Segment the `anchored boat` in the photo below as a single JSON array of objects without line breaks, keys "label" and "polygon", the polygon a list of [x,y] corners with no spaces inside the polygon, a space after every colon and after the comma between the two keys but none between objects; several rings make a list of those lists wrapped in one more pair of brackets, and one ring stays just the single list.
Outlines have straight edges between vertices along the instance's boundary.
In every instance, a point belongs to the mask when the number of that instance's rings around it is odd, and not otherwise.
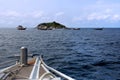
[{"label": "anchored boat", "polygon": [[5,68],[1,70],[0,71],[0,80],[64,80],[62,79],[69,80],[76,80],[62,73],[47,65],[46,65],[41,56],[35,57],[37,58],[32,58],[27,61],[27,48],[22,47],[21,49],[22,51],[20,62],[17,62],[16,64],[9,67]]}]

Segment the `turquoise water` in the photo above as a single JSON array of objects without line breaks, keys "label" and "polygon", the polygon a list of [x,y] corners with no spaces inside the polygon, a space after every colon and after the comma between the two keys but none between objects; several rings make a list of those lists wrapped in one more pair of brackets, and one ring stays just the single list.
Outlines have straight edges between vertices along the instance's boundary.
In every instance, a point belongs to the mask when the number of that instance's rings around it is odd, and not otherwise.
[{"label": "turquoise water", "polygon": [[1,64],[9,61],[18,59],[18,57],[14,57],[14,55],[19,54],[20,54],[20,48],[23,46],[27,47],[29,51],[28,50],[29,54],[42,54],[44,57],[45,62],[50,66],[74,78],[78,80],[119,80],[120,78],[120,29],[113,29],[95,30],[91,29],[71,30],[50,30],[44,31],[33,29],[29,29],[24,31],[20,31],[15,29],[0,29],[0,64],[1,62],[0,68],[6,67],[7,66],[13,64],[13,63],[5,65]]}]

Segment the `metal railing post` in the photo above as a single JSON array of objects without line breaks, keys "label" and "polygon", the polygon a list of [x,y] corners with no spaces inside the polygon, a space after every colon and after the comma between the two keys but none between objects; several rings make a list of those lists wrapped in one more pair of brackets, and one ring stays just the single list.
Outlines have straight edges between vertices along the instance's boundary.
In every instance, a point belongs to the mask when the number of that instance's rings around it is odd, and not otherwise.
[{"label": "metal railing post", "polygon": [[27,65],[27,62],[28,52],[27,48],[23,47],[21,47],[21,52],[20,61],[21,65]]}]

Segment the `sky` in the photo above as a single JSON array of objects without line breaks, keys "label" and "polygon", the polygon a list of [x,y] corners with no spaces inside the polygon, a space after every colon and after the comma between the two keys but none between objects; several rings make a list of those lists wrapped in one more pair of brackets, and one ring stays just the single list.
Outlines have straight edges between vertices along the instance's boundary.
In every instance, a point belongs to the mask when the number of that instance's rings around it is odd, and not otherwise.
[{"label": "sky", "polygon": [[13,28],[19,25],[22,25],[26,27],[32,28],[36,27],[39,23],[47,22],[51,22],[55,21],[65,25],[65,26],[70,27],[90,28],[98,27],[113,28],[120,28],[120,0],[0,0],[0,27],[4,27]]}]

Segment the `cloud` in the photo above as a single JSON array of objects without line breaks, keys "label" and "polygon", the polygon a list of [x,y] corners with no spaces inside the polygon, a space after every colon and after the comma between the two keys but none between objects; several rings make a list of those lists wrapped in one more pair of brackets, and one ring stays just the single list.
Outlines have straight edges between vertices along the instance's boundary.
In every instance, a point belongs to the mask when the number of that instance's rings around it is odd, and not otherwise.
[{"label": "cloud", "polygon": [[93,13],[89,15],[85,18],[89,21],[94,20],[103,20],[112,21],[110,20],[115,21],[119,21],[120,19],[120,14],[101,14]]},{"label": "cloud", "polygon": [[42,11],[36,11],[30,14],[29,15],[34,18],[40,18],[44,16],[44,12]]},{"label": "cloud", "polygon": [[27,17],[38,18],[42,17],[44,14],[44,12],[42,11],[34,11],[30,13],[25,13],[14,11],[7,11],[3,12],[0,12],[0,16],[5,17],[9,17],[7,18],[13,17],[18,18],[19,17],[23,18]]},{"label": "cloud", "polygon": [[54,21],[61,21],[66,18],[64,16],[65,13],[61,11],[60,12],[54,13],[55,14],[51,16],[51,20]]},{"label": "cloud", "polygon": [[0,24],[4,24],[6,21],[2,19],[2,21],[0,18]]},{"label": "cloud", "polygon": [[64,15],[64,12],[59,12],[54,15],[57,17]]},{"label": "cloud", "polygon": [[0,12],[0,16],[9,17],[20,17],[21,15],[21,14],[15,11],[6,11],[4,12]]},{"label": "cloud", "polygon": [[96,3],[97,4],[103,4],[105,2],[102,0],[97,0]]},{"label": "cloud", "polygon": [[113,10],[108,8],[108,9],[105,10],[105,13],[112,13]]},{"label": "cloud", "polygon": [[116,20],[114,21],[120,20],[120,15],[116,14],[114,14],[111,19],[112,20]]},{"label": "cloud", "polygon": [[26,13],[14,11],[7,11],[3,12],[0,12],[0,24],[3,25],[13,25],[17,24],[16,25],[21,24],[25,25],[23,24],[32,24],[30,25],[35,24],[41,22],[47,22],[61,19],[62,14],[63,15],[62,11],[61,13],[57,13],[55,17],[55,15],[46,13],[42,11],[35,11],[27,13],[26,11]]},{"label": "cloud", "polygon": [[71,21],[82,21],[84,18],[81,16],[77,16],[79,17],[73,17],[73,20]]},{"label": "cloud", "polygon": [[113,9],[108,8],[102,11],[90,12],[89,11],[89,15],[88,13],[84,15],[83,13],[82,15],[77,17],[73,17],[73,21],[96,21],[94,20],[98,21],[102,20],[107,21],[114,21],[112,22],[117,21],[119,21],[120,19],[120,13],[118,12],[115,13]]},{"label": "cloud", "polygon": [[0,11],[0,25],[7,25],[5,26],[12,25],[25,24],[36,24],[34,23],[39,22],[43,20],[43,17],[45,17],[44,12],[40,11],[35,11],[27,13],[20,12],[16,11],[12,11],[8,10],[10,11],[3,11],[5,12]]},{"label": "cloud", "polygon": [[97,13],[93,13],[87,16],[87,20],[105,20],[110,18],[112,16],[109,14],[101,14]]}]

